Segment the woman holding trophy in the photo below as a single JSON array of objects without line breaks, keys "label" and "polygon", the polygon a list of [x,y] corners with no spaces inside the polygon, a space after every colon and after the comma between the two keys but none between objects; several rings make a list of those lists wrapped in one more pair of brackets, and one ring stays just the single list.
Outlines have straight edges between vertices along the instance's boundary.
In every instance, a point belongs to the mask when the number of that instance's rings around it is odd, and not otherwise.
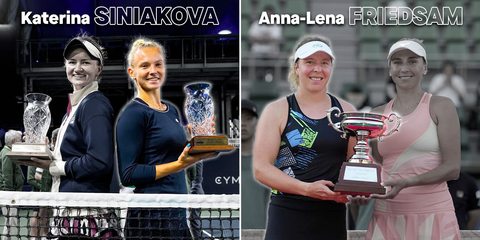
[{"label": "woman holding trophy", "polygon": [[[128,103],[118,118],[116,129],[116,137],[119,165],[119,171],[122,184],[126,186],[135,185],[135,193],[156,193],[187,194],[186,182],[184,169],[202,159],[213,157],[215,153],[211,152],[189,155],[190,144],[184,146],[187,140],[184,129],[180,123],[179,113],[173,105],[161,99],[160,89],[165,80],[166,72],[165,50],[162,45],[152,39],[138,39],[132,44],[127,57],[128,71],[129,76],[135,84],[137,96]],[[158,210],[154,211],[135,209],[130,209],[127,215],[126,231],[125,236],[129,239],[134,236],[140,238],[144,236],[156,236],[177,238],[190,236],[188,229],[185,210]],[[173,216],[180,216],[181,219],[163,220],[168,219],[169,214]],[[178,211],[176,214],[171,211]]]},{"label": "woman holding trophy", "polygon": [[[69,94],[69,102],[66,114],[59,129],[56,146],[53,152],[53,161],[34,158],[30,161],[21,161],[22,164],[34,166],[49,170],[52,177],[52,192],[86,192],[109,193],[113,170],[114,158],[113,131],[114,111],[108,99],[98,90],[99,76],[103,69],[106,53],[101,45],[92,37],[83,34],[70,40],[65,46],[64,53],[66,75],[73,88],[73,93]],[[102,210],[76,209],[63,208],[55,212],[55,227],[52,226],[51,234],[55,235],[90,238],[119,233],[108,232],[110,228],[117,228],[104,218],[105,214],[114,214]],[[95,236],[92,230],[85,233],[78,231],[79,226],[73,226],[73,218],[87,221],[92,225],[98,225],[100,230]],[[99,217],[92,218],[88,215],[95,215]]]},{"label": "woman holding trophy", "polygon": [[327,93],[327,86],[333,70],[334,56],[328,40],[318,36],[307,36],[298,41],[289,60],[291,64],[289,78],[293,89],[299,89],[296,93],[269,104],[265,109],[259,121],[256,136],[254,151],[254,168],[256,180],[272,188],[272,195],[268,213],[268,221],[265,240],[298,239],[347,239],[345,204],[348,196],[333,191],[334,184],[338,179],[341,166],[354,152],[353,147],[356,142],[354,136],[344,139],[330,126],[326,116],[326,111],[335,106],[346,111],[356,111],[352,105]]},{"label": "woman holding trophy", "polygon": [[[377,164],[382,165],[382,177],[383,185],[387,187],[387,193],[383,195],[372,194],[371,197],[377,198],[373,215],[368,228],[366,239],[461,239],[451,196],[448,189],[446,181],[458,178],[460,167],[460,128],[458,116],[453,102],[448,98],[428,94],[421,89],[420,82],[427,72],[427,56],[421,40],[415,39],[402,39],[391,46],[388,56],[389,72],[396,86],[397,96],[388,103],[371,110],[384,115],[393,111],[402,116],[402,123],[395,134],[385,137],[383,141],[371,141],[373,158]],[[370,200],[358,197],[352,200],[361,204]]]}]

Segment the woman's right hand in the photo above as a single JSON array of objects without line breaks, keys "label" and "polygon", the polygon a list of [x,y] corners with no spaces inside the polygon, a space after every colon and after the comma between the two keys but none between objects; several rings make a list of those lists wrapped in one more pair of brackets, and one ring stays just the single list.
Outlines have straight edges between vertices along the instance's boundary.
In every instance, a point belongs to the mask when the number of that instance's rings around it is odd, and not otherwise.
[{"label": "woman's right hand", "polygon": [[216,152],[210,152],[194,154],[191,155],[187,152],[190,150],[191,146],[190,142],[184,149],[180,156],[179,156],[178,160],[181,165],[187,167],[199,161],[217,156],[219,154]]},{"label": "woman's right hand", "polygon": [[307,191],[307,196],[310,197],[323,200],[330,200],[341,203],[346,203],[350,200],[347,199],[347,195],[332,191],[329,187],[334,187],[334,184],[330,181],[324,180],[320,180],[310,183],[308,183],[306,191]]}]

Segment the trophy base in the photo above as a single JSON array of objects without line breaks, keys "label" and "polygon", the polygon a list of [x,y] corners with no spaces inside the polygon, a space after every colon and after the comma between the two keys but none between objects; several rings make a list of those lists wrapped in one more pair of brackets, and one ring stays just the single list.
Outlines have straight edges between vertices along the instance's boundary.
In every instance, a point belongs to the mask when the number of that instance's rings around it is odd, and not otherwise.
[{"label": "trophy base", "polygon": [[12,161],[13,162],[17,164],[19,160],[26,161],[31,161],[31,157],[35,157],[41,159],[51,159],[51,155],[48,148],[45,144],[20,143],[16,143],[12,145],[12,151],[11,151],[6,154]]},{"label": "trophy base", "polygon": [[196,136],[192,138],[189,142],[191,145],[191,147],[189,151],[189,154],[195,154],[207,152],[226,152],[236,149],[232,146],[228,144],[228,138],[225,136],[220,135],[218,136]]},{"label": "trophy base", "polygon": [[354,196],[363,196],[368,197],[372,194],[375,194],[384,195],[386,191],[384,187],[380,185],[376,186],[365,186],[360,184],[356,185],[352,184],[341,184],[337,183],[334,190],[335,192],[339,192],[343,194]]},{"label": "trophy base", "polygon": [[358,196],[358,195],[367,197],[373,194],[380,194],[382,195],[386,193],[386,189],[380,185],[381,179],[380,175],[381,171],[380,166],[373,164],[366,164],[345,162],[342,166],[339,179],[334,188],[334,192],[340,192],[340,193],[354,196]]}]

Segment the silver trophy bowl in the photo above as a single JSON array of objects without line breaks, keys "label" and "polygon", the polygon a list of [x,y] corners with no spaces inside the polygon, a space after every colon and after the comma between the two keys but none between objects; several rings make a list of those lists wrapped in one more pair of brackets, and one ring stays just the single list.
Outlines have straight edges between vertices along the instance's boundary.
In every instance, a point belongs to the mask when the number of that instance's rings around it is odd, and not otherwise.
[{"label": "silver trophy bowl", "polygon": [[[338,107],[331,107],[327,112],[327,117],[330,124],[336,131],[343,133],[342,138],[346,138],[348,134],[355,135],[357,139],[357,143],[355,147],[355,153],[349,160],[349,162],[356,163],[366,163],[364,164],[372,163],[372,160],[368,154],[369,150],[368,139],[377,138],[381,141],[383,137],[388,136],[397,131],[401,122],[401,117],[395,113],[391,113],[388,117],[380,114],[357,112],[343,112],[342,114]],[[394,128],[385,133],[386,129],[385,119],[393,123],[393,117],[394,115],[397,121]],[[343,117],[342,121],[334,124],[331,119],[331,113],[336,112],[334,117]]]}]

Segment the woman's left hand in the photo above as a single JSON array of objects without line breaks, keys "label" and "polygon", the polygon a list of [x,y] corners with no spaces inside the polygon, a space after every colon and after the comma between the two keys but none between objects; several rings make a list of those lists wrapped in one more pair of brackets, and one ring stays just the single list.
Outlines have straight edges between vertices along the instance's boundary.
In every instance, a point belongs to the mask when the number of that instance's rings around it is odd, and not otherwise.
[{"label": "woman's left hand", "polygon": [[354,197],[350,195],[348,195],[347,198],[351,203],[358,205],[368,205],[371,200],[371,198],[370,197],[360,196],[356,196]]},{"label": "woman's left hand", "polygon": [[30,159],[31,161],[20,160],[18,161],[20,165],[32,166],[40,168],[47,170],[49,170],[49,167],[52,162],[52,160],[48,159],[42,159],[34,157],[31,157]]},{"label": "woman's left hand", "polygon": [[382,183],[383,186],[390,186],[391,188],[385,195],[371,194],[370,198],[387,199],[391,199],[395,198],[398,194],[403,188],[407,187],[407,181],[404,179],[397,179],[395,180],[388,180]]},{"label": "woman's left hand", "polygon": [[190,155],[188,151],[190,150],[190,144],[189,142],[187,146],[186,146],[181,154],[178,159],[181,165],[185,166],[185,167],[195,163],[201,160],[206,159],[212,158],[218,155],[218,153],[216,152],[209,152],[201,153]]}]

